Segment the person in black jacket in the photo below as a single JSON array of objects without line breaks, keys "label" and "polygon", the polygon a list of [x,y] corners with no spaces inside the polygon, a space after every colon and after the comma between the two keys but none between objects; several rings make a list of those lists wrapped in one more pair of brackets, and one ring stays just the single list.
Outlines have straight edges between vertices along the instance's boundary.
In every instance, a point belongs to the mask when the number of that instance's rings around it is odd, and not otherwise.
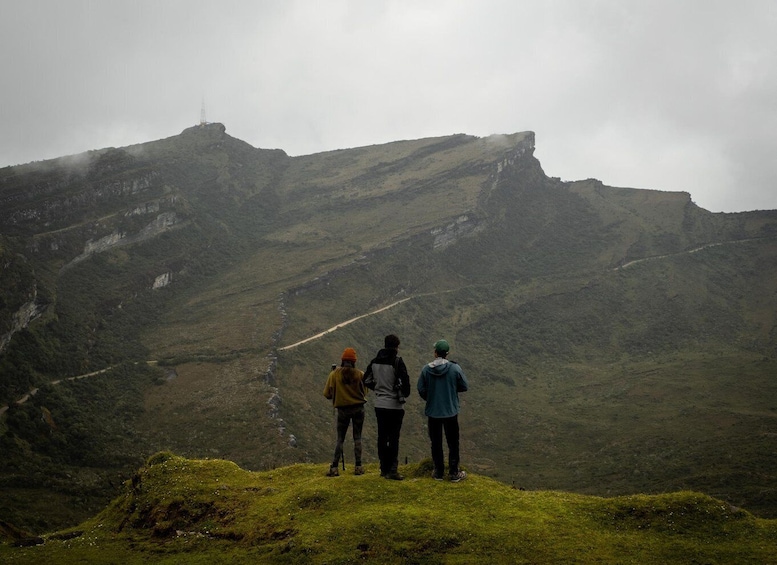
[{"label": "person in black jacket", "polygon": [[380,462],[381,476],[394,480],[402,480],[404,477],[398,473],[399,440],[404,414],[404,403],[410,392],[410,381],[404,361],[398,356],[399,338],[391,333],[384,338],[384,347],[369,364],[364,375],[364,385],[374,391],[374,405],[377,421],[378,454]]}]

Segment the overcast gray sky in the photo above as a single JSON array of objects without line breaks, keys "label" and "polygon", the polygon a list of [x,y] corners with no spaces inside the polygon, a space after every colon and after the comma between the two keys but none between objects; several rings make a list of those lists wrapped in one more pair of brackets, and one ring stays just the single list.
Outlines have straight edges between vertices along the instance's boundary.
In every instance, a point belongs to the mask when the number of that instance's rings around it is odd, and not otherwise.
[{"label": "overcast gray sky", "polygon": [[548,175],[573,180],[595,177],[607,185],[689,192],[699,206],[715,212],[777,208],[777,0],[228,0],[210,1],[188,0],[0,0],[0,121],[0,167],[111,146],[118,147],[171,136],[199,122],[203,98],[208,120],[224,123],[229,134],[260,148],[280,148],[293,155],[457,133],[481,136],[530,130],[537,134],[536,155]]}]

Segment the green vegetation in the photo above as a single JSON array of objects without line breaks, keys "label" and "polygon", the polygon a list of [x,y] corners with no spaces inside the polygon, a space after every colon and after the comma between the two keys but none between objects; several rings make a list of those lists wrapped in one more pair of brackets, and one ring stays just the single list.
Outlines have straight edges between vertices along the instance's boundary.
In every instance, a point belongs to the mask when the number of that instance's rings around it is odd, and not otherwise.
[{"label": "green vegetation", "polygon": [[82,520],[104,506],[115,495],[116,489],[126,478],[129,469],[136,468],[144,459],[143,440],[138,433],[138,420],[142,407],[143,391],[159,380],[157,371],[145,365],[124,364],[96,377],[63,381],[58,384],[44,386],[24,404],[11,406],[0,425],[0,450],[4,454],[0,461],[0,515],[3,520],[24,529],[39,532],[62,527]]},{"label": "green vegetation", "polygon": [[376,465],[368,466],[366,475],[357,477],[345,472],[338,478],[325,478],[323,465],[296,465],[263,472],[247,472],[230,462],[219,460],[192,460],[159,453],[124,484],[124,491],[104,511],[77,527],[46,535],[44,544],[34,547],[0,546],[0,559],[5,563],[246,563],[633,563],[767,563],[777,559],[777,523],[752,516],[721,501],[693,492],[604,498],[549,491],[521,491],[474,473],[460,484],[432,481],[429,462],[404,467],[407,479],[400,483],[379,478]]}]

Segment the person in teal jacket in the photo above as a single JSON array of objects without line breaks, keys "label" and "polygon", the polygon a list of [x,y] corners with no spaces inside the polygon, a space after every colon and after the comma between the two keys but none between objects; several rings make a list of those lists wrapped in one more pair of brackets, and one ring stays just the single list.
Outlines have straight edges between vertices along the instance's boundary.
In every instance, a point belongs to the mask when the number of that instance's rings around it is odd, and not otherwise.
[{"label": "person in teal jacket", "polygon": [[458,421],[458,415],[460,407],[458,393],[468,391],[468,382],[461,368],[458,364],[447,359],[451,347],[446,340],[439,340],[434,345],[435,359],[423,367],[417,385],[417,389],[421,397],[426,401],[425,414],[428,419],[428,431],[431,443],[431,450],[434,467],[433,478],[442,481],[444,474],[444,459],[442,437],[444,431],[449,453],[448,462],[450,481],[458,482],[466,478],[466,472],[459,469],[459,441],[460,433]]}]

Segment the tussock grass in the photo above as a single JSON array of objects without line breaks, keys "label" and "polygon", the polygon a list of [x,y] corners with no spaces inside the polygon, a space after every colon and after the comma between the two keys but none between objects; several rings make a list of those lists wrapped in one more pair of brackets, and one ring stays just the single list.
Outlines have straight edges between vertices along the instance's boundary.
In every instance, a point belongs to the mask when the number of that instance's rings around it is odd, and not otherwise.
[{"label": "tussock grass", "polygon": [[428,462],[403,467],[407,480],[398,482],[380,479],[376,465],[369,465],[364,476],[353,476],[350,469],[337,478],[325,477],[325,465],[300,464],[263,472],[249,472],[226,460],[190,460],[167,453],[158,453],[126,483],[125,490],[104,511],[78,527],[48,535],[44,545],[26,548],[0,547],[0,559],[5,563],[258,563],[698,563],[765,563],[777,560],[777,521],[760,519],[713,498],[693,492],[603,498],[555,491],[520,491],[475,473],[459,484],[431,480]]}]

